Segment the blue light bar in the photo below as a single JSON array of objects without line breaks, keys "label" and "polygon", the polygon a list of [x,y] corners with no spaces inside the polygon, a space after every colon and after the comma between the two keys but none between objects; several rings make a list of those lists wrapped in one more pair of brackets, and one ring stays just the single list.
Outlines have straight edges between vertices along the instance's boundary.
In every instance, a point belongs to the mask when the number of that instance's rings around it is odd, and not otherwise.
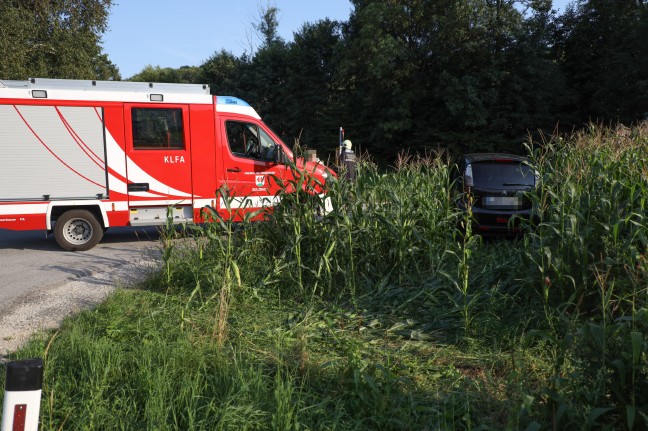
[{"label": "blue light bar", "polygon": [[250,105],[246,102],[236,97],[228,96],[216,96],[217,102],[217,104],[228,105],[233,105],[244,106],[249,107]]}]

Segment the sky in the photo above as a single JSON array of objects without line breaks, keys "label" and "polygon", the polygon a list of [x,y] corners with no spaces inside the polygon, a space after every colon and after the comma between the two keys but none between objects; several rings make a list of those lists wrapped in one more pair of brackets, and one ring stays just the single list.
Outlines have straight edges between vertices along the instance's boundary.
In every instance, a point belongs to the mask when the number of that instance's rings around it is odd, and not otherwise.
[{"label": "sky", "polygon": [[[260,10],[269,4],[278,8],[279,34],[285,41],[292,41],[294,33],[299,31],[303,24],[327,18],[344,21],[349,18],[352,8],[350,0],[117,0],[112,7],[108,23],[109,29],[103,36],[103,47],[110,60],[119,68],[122,78],[126,79],[138,73],[147,65],[176,68],[183,66],[198,66],[222,48],[237,56],[256,48],[261,43],[253,30],[252,23],[259,22]],[[562,11],[570,0],[554,0],[554,8]]]},{"label": "sky", "polygon": [[293,35],[307,22],[315,22],[321,19],[345,20],[349,18],[352,8],[349,0],[193,0],[192,0],[117,0],[112,7],[108,23],[109,29],[103,36],[103,47],[110,60],[118,67],[123,79],[138,73],[147,65],[176,68],[186,65],[196,67],[223,48],[237,56],[250,51],[250,43],[255,49],[261,42],[253,31],[252,23],[259,22],[260,10],[269,4],[278,8],[279,34],[285,41],[292,41]]}]

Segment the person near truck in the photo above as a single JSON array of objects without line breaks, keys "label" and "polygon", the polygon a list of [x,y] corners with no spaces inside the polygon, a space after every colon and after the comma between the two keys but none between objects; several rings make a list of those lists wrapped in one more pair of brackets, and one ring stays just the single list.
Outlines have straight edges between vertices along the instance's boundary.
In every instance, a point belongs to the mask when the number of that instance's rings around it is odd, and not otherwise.
[{"label": "person near truck", "polygon": [[352,148],[352,142],[348,139],[343,141],[341,150],[340,155],[340,170],[343,174],[346,180],[354,181],[356,176],[356,167],[357,159],[355,154]]}]

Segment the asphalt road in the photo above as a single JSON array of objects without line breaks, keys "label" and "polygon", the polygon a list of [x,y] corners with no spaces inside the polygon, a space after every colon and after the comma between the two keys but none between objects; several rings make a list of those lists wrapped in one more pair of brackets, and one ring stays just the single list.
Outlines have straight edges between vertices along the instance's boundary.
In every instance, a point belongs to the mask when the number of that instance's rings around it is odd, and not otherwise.
[{"label": "asphalt road", "polygon": [[99,245],[87,252],[67,252],[59,248],[52,235],[46,238],[44,231],[10,231],[0,229],[0,316],[8,312],[19,303],[24,303],[26,299],[41,291],[52,289],[72,281],[80,281],[94,285],[115,282],[113,278],[107,275],[120,273],[131,264],[134,272],[138,270],[136,264],[159,249],[159,234],[156,227],[134,228],[112,228],[107,231]]}]

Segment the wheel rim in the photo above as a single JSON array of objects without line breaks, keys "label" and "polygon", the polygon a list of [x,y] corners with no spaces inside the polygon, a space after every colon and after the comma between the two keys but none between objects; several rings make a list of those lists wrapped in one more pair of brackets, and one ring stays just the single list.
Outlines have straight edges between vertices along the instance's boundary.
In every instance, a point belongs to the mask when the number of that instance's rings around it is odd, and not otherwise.
[{"label": "wheel rim", "polygon": [[77,219],[72,219],[65,223],[63,227],[63,233],[67,241],[71,243],[76,245],[80,245],[85,243],[89,241],[93,234],[93,227],[87,220],[76,218]]}]

